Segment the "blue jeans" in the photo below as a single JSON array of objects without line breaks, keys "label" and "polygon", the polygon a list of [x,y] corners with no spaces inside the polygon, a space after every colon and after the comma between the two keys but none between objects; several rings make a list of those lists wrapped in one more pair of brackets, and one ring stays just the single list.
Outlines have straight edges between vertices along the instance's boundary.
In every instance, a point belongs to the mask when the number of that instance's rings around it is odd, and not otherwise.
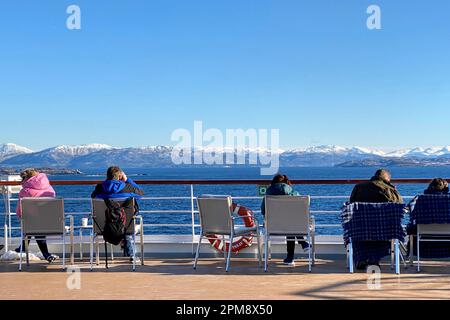
[{"label": "blue jeans", "polygon": [[134,251],[135,248],[133,244],[133,235],[126,235],[125,237],[125,241],[124,245],[125,255],[130,257],[134,256],[135,252]]}]

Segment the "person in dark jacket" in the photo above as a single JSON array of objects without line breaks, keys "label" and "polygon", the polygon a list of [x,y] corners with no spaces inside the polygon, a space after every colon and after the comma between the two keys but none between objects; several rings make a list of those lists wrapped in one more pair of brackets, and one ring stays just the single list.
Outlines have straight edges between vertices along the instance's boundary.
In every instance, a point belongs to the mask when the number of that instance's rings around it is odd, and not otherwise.
[{"label": "person in dark jacket", "polygon": [[[141,198],[144,194],[143,190],[130,178],[118,167],[112,167],[108,168],[107,173],[107,179],[102,183],[97,185],[95,189],[91,195],[92,198],[107,199],[127,198],[132,197],[136,199]],[[132,245],[132,235],[127,235],[123,245],[124,250],[126,256],[132,257],[134,248]]]},{"label": "person in dark jacket", "polygon": [[[294,190],[291,183],[286,175],[277,174],[273,178],[270,186],[266,191],[266,195],[288,195],[293,196],[300,194]],[[299,240],[298,242],[302,247],[305,251],[309,249],[309,244],[305,241],[303,241],[304,237],[287,237],[287,257],[282,262],[287,265],[295,266],[294,258],[295,252],[295,239]],[[263,200],[261,207],[261,211],[264,216],[265,214],[265,201]]]},{"label": "person in dark jacket", "polygon": [[353,190],[350,198],[350,202],[360,202],[379,203],[388,202],[403,203],[403,200],[401,196],[394,185],[391,184],[391,176],[390,172],[384,169],[381,169],[376,171],[375,175],[369,180],[371,181],[361,183],[355,186]]},{"label": "person in dark jacket", "polygon": [[[351,203],[357,202],[376,203],[394,202],[395,203],[403,203],[403,198],[397,190],[395,186],[391,184],[391,175],[389,171],[385,169],[379,169],[372,178],[368,182],[364,182],[356,185],[353,190],[350,199]],[[374,250],[377,251],[384,248],[388,251],[391,243],[384,241],[373,241],[367,242],[363,241],[355,242],[353,243],[355,252],[357,250],[361,252]],[[368,258],[361,261],[355,261],[358,270],[362,270],[366,269],[368,265],[379,265],[379,260],[368,255]]]},{"label": "person in dark jacket", "polygon": [[449,192],[449,188],[448,183],[445,179],[439,178],[434,178],[425,191],[424,189],[424,194],[448,194]]}]

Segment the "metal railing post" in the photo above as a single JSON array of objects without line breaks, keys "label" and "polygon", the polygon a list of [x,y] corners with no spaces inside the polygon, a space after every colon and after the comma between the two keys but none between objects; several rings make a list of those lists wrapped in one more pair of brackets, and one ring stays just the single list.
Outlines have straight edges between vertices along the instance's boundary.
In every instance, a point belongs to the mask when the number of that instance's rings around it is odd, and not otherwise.
[{"label": "metal railing post", "polygon": [[194,195],[194,187],[192,183],[190,186],[191,210],[191,214],[192,230],[192,254],[194,254],[194,249],[195,231],[195,214]]},{"label": "metal railing post", "polygon": [[5,214],[4,236],[5,244],[5,251],[6,253],[9,249],[10,244],[11,245],[12,234],[12,230],[11,209],[11,200],[10,202],[11,193],[9,189],[9,187],[3,187],[2,193],[3,193],[4,200]]},{"label": "metal railing post", "polygon": [[5,210],[4,229],[4,239],[5,251],[6,253],[9,249],[9,239],[8,235],[9,231],[8,224],[7,203],[6,197],[7,198],[5,193],[7,188],[6,187],[2,187],[1,190],[2,195],[3,193],[4,206]]}]

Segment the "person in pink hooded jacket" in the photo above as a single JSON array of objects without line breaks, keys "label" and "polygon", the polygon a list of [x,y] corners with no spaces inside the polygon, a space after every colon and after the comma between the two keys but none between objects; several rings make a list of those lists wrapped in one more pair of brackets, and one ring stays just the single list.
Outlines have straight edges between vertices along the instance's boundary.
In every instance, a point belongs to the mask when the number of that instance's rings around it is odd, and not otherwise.
[{"label": "person in pink hooded jacket", "polygon": [[[55,197],[56,194],[49,181],[47,176],[43,173],[39,173],[36,169],[28,169],[21,172],[22,184],[22,189],[19,194],[19,199],[16,212],[20,220],[22,214],[22,210],[20,200],[21,198],[30,197]],[[53,262],[57,257],[49,253],[45,237],[35,237],[37,243],[45,259],[49,262]],[[14,251],[20,252],[20,247]],[[22,246],[24,246],[26,242],[22,242]]]}]

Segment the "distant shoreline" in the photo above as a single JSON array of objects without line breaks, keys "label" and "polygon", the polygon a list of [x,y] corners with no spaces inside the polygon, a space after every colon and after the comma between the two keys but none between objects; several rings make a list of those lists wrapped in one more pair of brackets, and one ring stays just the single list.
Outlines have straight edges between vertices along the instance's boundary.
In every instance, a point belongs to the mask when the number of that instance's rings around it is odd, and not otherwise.
[{"label": "distant shoreline", "polygon": [[[84,173],[77,169],[63,169],[43,168],[36,168],[37,171],[50,175],[80,175]],[[26,168],[0,168],[0,175],[16,175],[20,174],[21,171],[25,169]]]}]

